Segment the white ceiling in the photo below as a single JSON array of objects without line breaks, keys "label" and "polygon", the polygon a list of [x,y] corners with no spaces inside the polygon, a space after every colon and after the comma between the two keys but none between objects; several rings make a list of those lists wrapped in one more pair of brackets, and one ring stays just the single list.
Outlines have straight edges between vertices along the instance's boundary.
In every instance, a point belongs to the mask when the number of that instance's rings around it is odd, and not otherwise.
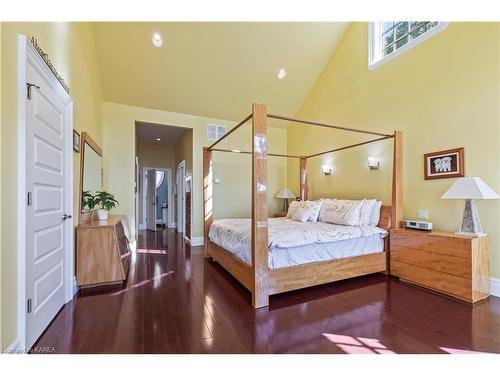
[{"label": "white ceiling", "polygon": [[[137,122],[136,124],[137,128],[137,135],[139,143],[158,143],[170,145],[174,145],[179,139],[182,135],[185,130],[184,128],[169,126]],[[157,141],[157,138],[160,138],[160,141]]]},{"label": "white ceiling", "polygon": [[[237,22],[231,23],[211,22],[159,22],[106,22],[93,24],[99,64],[101,73],[104,99],[108,101],[162,110],[235,121],[240,120],[250,113],[252,101],[268,105],[269,112],[286,115],[294,115],[311,89],[319,75],[331,57],[349,24],[342,22],[319,23],[303,22]],[[153,32],[161,32],[164,42],[161,48],[152,47],[151,39]],[[282,67],[288,72],[284,80],[279,80],[276,75]]]}]

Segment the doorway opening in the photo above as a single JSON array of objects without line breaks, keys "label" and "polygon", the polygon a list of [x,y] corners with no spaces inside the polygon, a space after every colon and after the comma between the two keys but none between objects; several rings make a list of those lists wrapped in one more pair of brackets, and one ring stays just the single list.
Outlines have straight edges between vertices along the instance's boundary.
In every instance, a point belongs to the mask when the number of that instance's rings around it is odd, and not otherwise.
[{"label": "doorway opening", "polygon": [[158,228],[174,227],[173,217],[172,192],[172,169],[156,167],[144,167],[142,177],[144,187],[142,197],[143,216],[142,228],[154,231]]},{"label": "doorway opening", "polygon": [[[174,229],[182,233],[186,233],[185,222],[185,206],[183,202],[184,194],[184,179],[191,169],[192,153],[192,129],[173,126],[141,122],[136,122],[136,229],[138,234],[145,231],[153,232],[165,229]],[[180,171],[179,165],[183,166]]]}]

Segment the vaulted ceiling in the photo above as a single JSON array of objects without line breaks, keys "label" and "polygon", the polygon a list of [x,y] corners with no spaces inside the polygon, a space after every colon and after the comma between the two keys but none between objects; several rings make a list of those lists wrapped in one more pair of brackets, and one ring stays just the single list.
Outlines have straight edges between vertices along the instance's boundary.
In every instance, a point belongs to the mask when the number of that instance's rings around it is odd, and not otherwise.
[{"label": "vaulted ceiling", "polygon": [[[105,100],[113,102],[169,111],[229,120],[238,120],[250,113],[252,101],[267,104],[273,113],[292,115],[296,112],[341,39],[348,25],[344,23],[150,23],[111,22],[94,24],[95,37]],[[163,45],[160,49],[153,46],[151,40],[153,32],[159,32],[163,38]],[[281,67],[288,73],[284,79],[278,80],[277,75]]]}]

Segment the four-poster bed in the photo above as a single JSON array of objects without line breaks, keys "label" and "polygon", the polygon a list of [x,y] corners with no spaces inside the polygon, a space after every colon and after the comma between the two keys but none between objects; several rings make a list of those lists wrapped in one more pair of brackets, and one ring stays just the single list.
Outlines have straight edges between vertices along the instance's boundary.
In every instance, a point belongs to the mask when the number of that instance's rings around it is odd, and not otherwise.
[{"label": "four-poster bed", "polygon": [[[212,258],[220,264],[252,293],[252,305],[256,308],[268,306],[270,295],[311,286],[373,273],[389,271],[389,254],[388,237],[384,237],[382,251],[337,259],[318,261],[271,269],[269,265],[269,246],[267,192],[267,156],[300,159],[300,198],[304,201],[308,198],[307,175],[307,159],[342,150],[392,138],[394,143],[393,157],[392,200],[391,206],[382,206],[377,227],[386,230],[400,226],[403,211],[402,202],[402,132],[396,131],[392,134],[386,134],[282,116],[267,113],[266,105],[253,104],[252,113],[243,120],[217,141],[203,150],[204,200],[204,226],[205,256]],[[252,158],[252,192],[250,242],[250,264],[237,257],[227,249],[218,245],[210,239],[209,234],[213,219],[213,200],[212,152],[234,152],[214,147],[244,124],[252,119],[252,151],[238,151],[239,153],[250,154]],[[373,135],[378,135],[375,139],[306,156],[287,155],[267,153],[267,118]]]}]

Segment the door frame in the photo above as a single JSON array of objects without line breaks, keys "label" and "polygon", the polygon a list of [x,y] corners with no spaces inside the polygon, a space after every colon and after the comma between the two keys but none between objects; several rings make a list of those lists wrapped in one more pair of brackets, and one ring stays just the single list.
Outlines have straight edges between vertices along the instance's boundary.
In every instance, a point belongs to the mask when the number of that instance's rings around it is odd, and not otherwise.
[{"label": "door frame", "polygon": [[[190,173],[185,175],[184,184],[184,203],[183,230],[184,228],[183,234],[183,238],[186,240],[190,242],[193,237],[192,229],[193,213],[193,192],[192,177],[192,173]],[[188,192],[187,188],[188,184],[190,187],[191,199],[190,203],[191,219],[190,226],[191,224],[190,232],[191,238],[189,238],[185,235],[186,231],[186,219],[185,221],[186,212],[185,197],[187,190]]]},{"label": "door frame", "polygon": [[182,160],[177,167],[176,181],[177,203],[177,223],[176,227],[178,233],[185,233],[185,177],[186,173],[185,168],[185,160]]},{"label": "door frame", "polygon": [[[71,97],[64,89],[43,60],[33,47],[26,36],[19,34],[18,39],[18,161],[17,166],[18,198],[17,207],[18,247],[18,338],[20,347],[25,350],[26,344],[26,322],[27,318],[26,307],[26,281],[27,277],[26,266],[26,198],[27,191],[26,184],[26,85],[26,68],[29,61],[36,66],[37,70],[42,74],[61,98],[66,106],[67,122],[67,137],[65,146],[66,152],[65,164],[66,182],[67,187],[65,196],[66,212],[73,217],[73,139],[72,135],[73,125],[73,101]],[[73,219],[71,218],[66,221],[65,265],[66,269],[65,292],[65,304],[73,299],[76,289],[74,270],[74,228]]]},{"label": "door frame", "polygon": [[[167,185],[168,206],[167,215],[167,228],[171,228],[174,226],[173,215],[173,208],[172,201],[173,197],[172,180],[172,169],[168,168],[158,167],[149,167],[143,166],[141,172],[140,176],[141,180],[141,191],[142,197],[140,197],[142,202],[142,222],[139,224],[140,228],[138,229],[146,229],[146,202],[147,192],[145,188],[146,186],[146,176],[147,170],[154,169],[163,171],[166,173]],[[137,217],[137,222],[139,222]]]}]

